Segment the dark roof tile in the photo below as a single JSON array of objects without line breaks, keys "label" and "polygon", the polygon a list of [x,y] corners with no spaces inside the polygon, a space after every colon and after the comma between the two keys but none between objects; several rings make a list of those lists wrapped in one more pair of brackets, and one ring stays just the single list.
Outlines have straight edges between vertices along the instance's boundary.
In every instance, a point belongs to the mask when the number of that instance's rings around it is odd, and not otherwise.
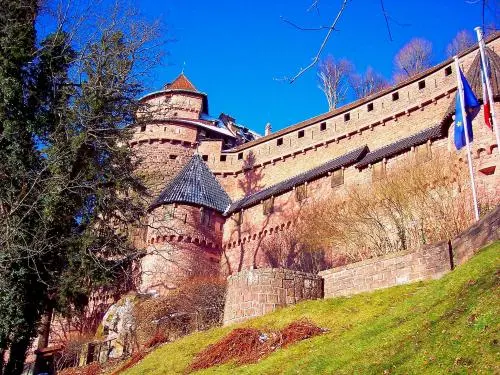
[{"label": "dark roof tile", "polygon": [[365,155],[368,150],[368,146],[363,146],[317,167],[274,185],[258,192],[245,197],[233,203],[225,213],[227,215],[245,208],[258,204],[262,201],[272,196],[276,196],[292,189],[293,187],[318,178],[326,174],[331,171],[353,164]]},{"label": "dark roof tile", "polygon": [[420,145],[430,140],[443,137],[444,133],[442,125],[438,125],[424,130],[409,137],[405,138],[383,147],[368,153],[355,167],[360,168],[360,169],[377,162],[383,159],[400,153],[409,149],[413,146]]},{"label": "dark roof tile", "polygon": [[151,210],[163,204],[176,203],[186,204],[206,207],[222,213],[230,206],[231,202],[229,197],[202,159],[200,155],[196,154],[170,183],[164,189],[150,207]]}]

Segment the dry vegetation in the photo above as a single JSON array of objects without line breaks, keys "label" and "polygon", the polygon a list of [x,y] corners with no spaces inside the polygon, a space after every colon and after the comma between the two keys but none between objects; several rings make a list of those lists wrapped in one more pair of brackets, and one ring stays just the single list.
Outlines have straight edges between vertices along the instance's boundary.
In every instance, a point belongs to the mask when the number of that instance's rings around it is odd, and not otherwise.
[{"label": "dry vegetation", "polygon": [[310,249],[328,250],[334,256],[342,255],[353,261],[403,250],[416,249],[424,245],[451,238],[471,224],[470,193],[466,185],[467,181],[463,173],[466,168],[455,168],[455,163],[451,160],[434,155],[432,159],[423,163],[411,162],[400,166],[382,180],[369,186],[358,186],[347,188],[345,195],[338,194],[309,206],[303,217],[301,240]]}]

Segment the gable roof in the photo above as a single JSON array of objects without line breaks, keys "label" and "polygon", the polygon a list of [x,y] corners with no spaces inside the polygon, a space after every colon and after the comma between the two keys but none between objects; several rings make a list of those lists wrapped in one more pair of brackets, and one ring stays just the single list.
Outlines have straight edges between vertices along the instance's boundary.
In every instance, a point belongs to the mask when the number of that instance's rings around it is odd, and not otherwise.
[{"label": "gable roof", "polygon": [[[490,48],[486,47],[485,52],[486,57],[489,62],[491,75],[490,80],[493,96],[497,100],[500,96],[500,56]],[[476,97],[482,102],[482,93],[481,70],[481,59],[480,52],[478,51],[470,67],[465,75]],[[456,102],[456,97],[451,102],[444,116],[443,121],[450,119],[453,114],[455,114]]]},{"label": "gable roof", "polygon": [[195,87],[186,76],[182,73],[175,79],[175,80],[170,83],[165,84],[165,89],[182,90],[184,90],[198,92],[198,91]]},{"label": "gable roof", "polygon": [[430,140],[439,138],[444,135],[444,131],[442,125],[437,125],[405,138],[368,153],[361,161],[356,164],[356,167],[360,169],[384,159],[388,157],[393,156],[409,149],[413,146],[416,146],[424,143]]},{"label": "gable roof", "polygon": [[177,203],[206,207],[222,213],[230,206],[231,200],[203,160],[200,155],[195,154],[182,170],[178,174],[164,189],[150,207],[149,211],[164,204]]},{"label": "gable roof", "polygon": [[293,187],[318,178],[323,176],[332,171],[353,164],[365,155],[369,148],[366,145],[355,150],[345,154],[326,163],[286,180],[243,198],[231,204],[231,205],[225,213],[225,215],[229,215],[244,208],[246,208],[258,204],[269,197],[278,195],[293,189]]}]

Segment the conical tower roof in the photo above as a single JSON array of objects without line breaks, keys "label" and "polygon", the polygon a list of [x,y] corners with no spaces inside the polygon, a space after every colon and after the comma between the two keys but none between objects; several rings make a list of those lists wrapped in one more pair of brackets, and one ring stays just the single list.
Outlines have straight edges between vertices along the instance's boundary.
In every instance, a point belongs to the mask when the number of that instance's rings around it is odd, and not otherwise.
[{"label": "conical tower roof", "polygon": [[175,80],[165,86],[165,89],[182,90],[184,90],[198,92],[196,88],[190,81],[182,72]]},{"label": "conical tower roof", "polygon": [[209,208],[222,213],[230,206],[231,200],[203,160],[200,155],[195,154],[188,163],[170,183],[165,188],[151,206],[150,210],[155,208],[164,204],[178,203],[199,206]]}]

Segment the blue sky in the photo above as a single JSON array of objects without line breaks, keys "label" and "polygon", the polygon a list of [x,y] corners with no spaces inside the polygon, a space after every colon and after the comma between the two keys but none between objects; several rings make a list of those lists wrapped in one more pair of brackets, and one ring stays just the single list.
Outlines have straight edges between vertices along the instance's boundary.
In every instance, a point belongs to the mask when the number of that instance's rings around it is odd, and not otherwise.
[{"label": "blue sky", "polygon": [[[327,111],[327,102],[318,87],[315,68],[291,84],[278,79],[287,76],[293,76],[299,68],[307,65],[316,53],[326,31],[300,31],[282,21],[283,17],[305,27],[328,26],[337,12],[342,0],[319,0],[319,12],[307,11],[313,0],[283,0],[253,1],[223,0],[219,1],[183,0],[152,1],[140,0],[134,3],[148,18],[160,18],[167,32],[166,37],[176,40],[166,45],[169,55],[164,66],[159,66],[154,72],[153,89],[161,88],[163,84],[172,80],[180,73],[185,62],[185,73],[198,89],[208,94],[210,114],[217,117],[222,111],[231,115],[239,122],[261,133],[266,123],[271,121],[274,131]],[[369,65],[388,78],[392,78],[394,54],[413,37],[423,37],[433,43],[433,59],[436,64],[445,58],[445,47],[460,29],[469,29],[472,33],[474,27],[482,24],[482,0],[424,0],[418,1],[384,0],[385,9],[389,15],[393,42],[389,38],[379,0],[351,0],[338,25],[339,31],[332,34],[324,53],[351,60],[358,71],[364,71]],[[497,1],[489,0],[485,9],[486,23],[498,22],[500,7]]]}]

